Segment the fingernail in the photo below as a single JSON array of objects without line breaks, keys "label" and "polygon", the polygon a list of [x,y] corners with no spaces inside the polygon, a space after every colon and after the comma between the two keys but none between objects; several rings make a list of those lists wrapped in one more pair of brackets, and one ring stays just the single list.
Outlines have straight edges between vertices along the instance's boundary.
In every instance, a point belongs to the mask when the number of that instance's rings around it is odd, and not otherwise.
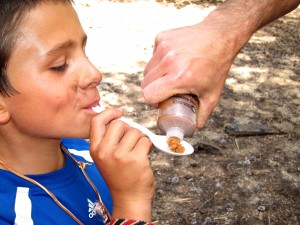
[{"label": "fingernail", "polygon": [[117,108],[119,111],[124,112],[124,109],[122,108]]}]

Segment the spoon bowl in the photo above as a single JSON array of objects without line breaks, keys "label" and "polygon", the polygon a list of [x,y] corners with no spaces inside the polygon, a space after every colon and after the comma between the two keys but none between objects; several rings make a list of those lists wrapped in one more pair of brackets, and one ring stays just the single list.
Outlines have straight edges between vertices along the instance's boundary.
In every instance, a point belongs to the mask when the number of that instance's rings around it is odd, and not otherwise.
[{"label": "spoon bowl", "polygon": [[[171,151],[167,143],[167,137],[164,135],[157,135],[155,134],[147,128],[133,121],[123,117],[119,118],[119,120],[120,120],[135,128],[139,130],[150,139],[154,146],[159,150],[170,155],[177,156],[184,156],[192,154],[194,152],[194,148],[188,143],[185,141],[181,140],[181,144],[185,149],[186,150],[182,153],[178,153]],[[97,107],[93,107],[93,110],[98,113],[99,113],[105,109],[100,106],[95,106]]]},{"label": "spoon bowl", "polygon": [[153,135],[154,136],[147,135],[152,142],[155,147],[159,150],[167,154],[175,156],[184,156],[192,154],[194,152],[194,148],[187,142],[182,140],[181,143],[185,150],[183,153],[178,153],[171,151],[167,143],[167,137],[164,135],[156,135],[152,133]]}]

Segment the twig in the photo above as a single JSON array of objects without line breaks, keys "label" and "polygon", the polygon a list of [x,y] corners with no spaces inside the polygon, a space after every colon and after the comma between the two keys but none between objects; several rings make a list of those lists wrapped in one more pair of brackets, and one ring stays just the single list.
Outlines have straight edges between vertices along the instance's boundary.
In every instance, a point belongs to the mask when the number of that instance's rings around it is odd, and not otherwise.
[{"label": "twig", "polygon": [[235,136],[250,136],[269,135],[276,135],[289,134],[286,132],[273,130],[267,126],[259,124],[229,124],[225,126],[225,131],[228,135]]}]

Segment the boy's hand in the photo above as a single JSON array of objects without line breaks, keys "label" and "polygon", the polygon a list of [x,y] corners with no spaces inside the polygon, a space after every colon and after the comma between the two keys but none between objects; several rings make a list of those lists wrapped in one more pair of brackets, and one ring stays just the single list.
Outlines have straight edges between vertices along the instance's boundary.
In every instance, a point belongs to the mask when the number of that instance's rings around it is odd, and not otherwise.
[{"label": "boy's hand", "polygon": [[148,156],[152,146],[151,141],[139,131],[116,119],[123,115],[122,111],[115,109],[107,109],[92,119],[90,135],[90,152],[92,157],[108,186],[112,195],[114,205],[113,218],[127,218],[147,221],[151,221],[151,202],[154,192],[154,178]]}]

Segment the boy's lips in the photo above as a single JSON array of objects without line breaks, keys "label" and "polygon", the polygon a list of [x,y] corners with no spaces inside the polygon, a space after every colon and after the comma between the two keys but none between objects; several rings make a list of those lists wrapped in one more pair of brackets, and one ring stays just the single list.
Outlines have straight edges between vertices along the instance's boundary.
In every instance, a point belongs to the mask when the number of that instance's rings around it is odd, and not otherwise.
[{"label": "boy's lips", "polygon": [[83,108],[87,109],[91,109],[95,107],[100,107],[100,104],[98,99],[97,101],[95,101],[87,106]]}]

